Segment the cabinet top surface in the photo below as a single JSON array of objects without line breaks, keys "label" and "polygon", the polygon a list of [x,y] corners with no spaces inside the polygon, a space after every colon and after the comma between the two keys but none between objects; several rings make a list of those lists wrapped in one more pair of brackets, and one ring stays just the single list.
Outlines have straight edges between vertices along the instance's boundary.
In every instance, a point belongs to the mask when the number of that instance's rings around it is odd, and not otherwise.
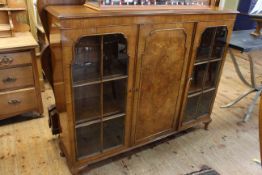
[{"label": "cabinet top surface", "polygon": [[17,49],[24,49],[33,48],[37,46],[38,45],[36,41],[30,32],[23,32],[19,33],[15,33],[13,37],[4,38],[0,39],[0,51],[10,50]]},{"label": "cabinet top surface", "polygon": [[102,17],[123,16],[133,16],[154,15],[171,15],[192,14],[199,14],[197,15],[204,14],[236,14],[237,12],[238,11],[228,10],[221,10],[213,9],[203,10],[193,9],[195,10],[190,9],[184,10],[185,9],[165,10],[138,10],[118,11],[100,11],[94,10],[84,6],[78,5],[57,5],[55,6],[47,6],[46,9],[49,13],[58,18],[63,19],[84,18]]}]

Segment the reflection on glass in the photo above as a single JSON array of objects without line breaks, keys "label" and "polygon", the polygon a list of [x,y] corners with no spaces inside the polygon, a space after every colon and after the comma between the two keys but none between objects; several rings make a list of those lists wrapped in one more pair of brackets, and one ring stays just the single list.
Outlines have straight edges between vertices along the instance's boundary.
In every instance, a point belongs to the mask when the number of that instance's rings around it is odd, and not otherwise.
[{"label": "reflection on glass", "polygon": [[97,153],[101,151],[101,143],[100,139],[101,131],[101,125],[100,123],[96,123],[88,126],[82,127],[76,129],[76,133],[77,149],[78,157],[86,156],[91,155]]},{"label": "reflection on glass", "polygon": [[191,96],[193,97],[188,97],[186,106],[184,116],[183,122],[187,122],[193,120],[195,118],[196,118],[197,107],[199,99],[201,95],[200,93],[199,95]]},{"label": "reflection on glass", "polygon": [[207,114],[209,114],[211,106],[211,104],[215,95],[215,91],[211,91],[209,92],[204,92],[199,103],[199,107],[198,110],[197,115],[200,116]]},{"label": "reflection on glass", "polygon": [[98,36],[91,36],[87,37],[84,37],[79,40],[75,47],[75,56],[74,61],[72,65],[72,68],[73,82],[92,81],[101,79],[100,78],[100,61],[101,53],[100,55],[101,43],[101,38]]},{"label": "reflection on glass", "polygon": [[218,27],[216,31],[216,34],[214,44],[212,55],[213,60],[214,59],[218,58],[222,58],[223,55],[225,51],[225,47],[226,43],[227,35],[228,32],[226,27]]},{"label": "reflection on glass", "polygon": [[212,49],[212,43],[216,29],[217,28],[208,28],[208,30],[207,28],[203,34],[202,33],[201,43],[198,49],[197,56],[196,60],[199,61],[205,60],[209,59],[209,56]]},{"label": "reflection on glass", "polygon": [[202,90],[203,80],[205,76],[206,70],[207,65],[205,64],[200,64],[202,65],[198,65],[194,67],[194,71],[193,72],[191,83],[189,91],[189,93],[195,93],[193,92],[201,91]]},{"label": "reflection on glass", "polygon": [[74,90],[74,102],[76,121],[78,123],[80,123],[84,121],[87,121],[99,118],[101,117],[100,100],[100,84],[95,84],[97,85],[92,85],[80,87],[75,87]]},{"label": "reflection on glass", "polygon": [[104,78],[111,78],[124,75],[127,75],[127,67],[128,61],[127,48],[127,44],[126,39],[122,36],[124,35],[117,34],[113,35],[108,35],[104,36],[104,40],[103,38],[104,43],[103,70]]},{"label": "reflection on glass", "polygon": [[124,117],[119,117],[121,118],[112,119],[104,122],[103,127],[104,127],[103,130],[104,131],[103,136],[103,143],[104,141],[103,149],[107,149],[121,145],[123,145],[124,141]]},{"label": "reflection on glass", "polygon": [[123,80],[119,80],[107,82],[103,84],[103,100],[104,108],[103,113],[104,111],[104,117],[121,113],[125,113],[126,101],[126,99],[127,79],[121,79]]},{"label": "reflection on glass", "polygon": [[213,62],[209,63],[208,71],[206,76],[204,88],[206,89],[210,88],[214,88],[216,84],[216,80],[218,79],[220,64],[220,60],[219,62]]}]

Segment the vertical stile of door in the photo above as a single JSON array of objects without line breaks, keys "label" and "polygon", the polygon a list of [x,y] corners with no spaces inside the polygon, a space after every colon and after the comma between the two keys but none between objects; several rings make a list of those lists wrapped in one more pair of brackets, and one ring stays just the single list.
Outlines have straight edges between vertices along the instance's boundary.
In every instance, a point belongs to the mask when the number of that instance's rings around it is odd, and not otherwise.
[{"label": "vertical stile of door", "polygon": [[100,101],[101,109],[100,107],[101,115],[101,128],[100,130],[101,134],[100,132],[101,146],[101,152],[103,152],[104,142],[103,137],[104,139],[103,126],[103,119],[104,107],[104,103],[103,99],[104,101],[103,90],[104,92],[103,87],[103,78],[104,74],[103,67],[104,47],[104,37],[105,36],[101,35],[101,39],[99,40],[101,40],[100,59],[100,70],[101,74],[100,85]]}]

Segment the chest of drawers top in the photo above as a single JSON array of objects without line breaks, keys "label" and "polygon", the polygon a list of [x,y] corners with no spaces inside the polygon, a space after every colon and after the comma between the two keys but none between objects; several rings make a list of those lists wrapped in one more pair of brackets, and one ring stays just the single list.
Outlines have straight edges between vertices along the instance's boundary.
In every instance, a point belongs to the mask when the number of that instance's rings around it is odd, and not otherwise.
[{"label": "chest of drawers top", "polygon": [[7,51],[12,51],[12,50],[16,51],[20,49],[30,49],[34,48],[38,45],[36,41],[30,32],[24,32],[22,33],[15,33],[14,37],[2,38],[1,37],[0,44],[0,53]]}]

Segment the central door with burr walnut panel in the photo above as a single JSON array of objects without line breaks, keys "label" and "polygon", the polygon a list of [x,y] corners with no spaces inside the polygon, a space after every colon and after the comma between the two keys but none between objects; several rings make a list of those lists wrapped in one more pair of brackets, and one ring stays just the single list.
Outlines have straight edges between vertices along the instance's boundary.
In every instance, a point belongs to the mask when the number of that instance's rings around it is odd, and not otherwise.
[{"label": "central door with burr walnut panel", "polygon": [[185,80],[185,73],[187,65],[191,43],[194,24],[192,23],[176,23],[172,24],[141,25],[138,48],[138,59],[136,79],[136,87],[135,104],[133,127],[133,140],[134,144],[138,144],[146,142],[165,134],[175,131],[177,125],[176,120],[178,116],[180,100],[183,89],[182,87]]}]

